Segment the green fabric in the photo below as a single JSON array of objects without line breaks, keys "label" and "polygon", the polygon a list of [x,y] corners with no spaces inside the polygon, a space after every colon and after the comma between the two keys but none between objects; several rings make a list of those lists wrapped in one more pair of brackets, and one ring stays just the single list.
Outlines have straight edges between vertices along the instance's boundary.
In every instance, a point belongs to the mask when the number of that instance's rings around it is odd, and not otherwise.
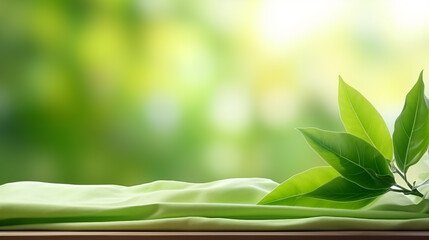
[{"label": "green fabric", "polygon": [[[254,178],[246,179],[228,179],[206,183],[189,183],[173,181],[158,181],[131,187],[111,185],[75,185],[28,182],[9,183],[0,186],[0,230],[179,230],[337,230],[389,230],[394,229],[429,230],[429,200],[422,200],[392,192],[384,195],[368,206],[359,210],[351,210],[262,205],[255,204],[279,184],[268,179]],[[422,188],[421,192],[428,193],[429,188]]]}]

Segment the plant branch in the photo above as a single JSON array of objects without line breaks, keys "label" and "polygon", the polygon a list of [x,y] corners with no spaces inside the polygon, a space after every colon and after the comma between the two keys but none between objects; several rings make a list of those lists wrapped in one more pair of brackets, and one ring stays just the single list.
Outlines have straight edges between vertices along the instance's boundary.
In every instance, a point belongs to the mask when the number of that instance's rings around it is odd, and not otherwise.
[{"label": "plant branch", "polygon": [[414,195],[422,198],[425,196],[416,189],[409,190],[405,188],[402,187],[402,186],[394,184],[396,185],[393,185],[401,189],[397,189],[391,188],[389,190],[391,191],[403,193],[405,195]]},{"label": "plant branch", "polygon": [[401,172],[402,171],[397,170],[397,174],[402,178],[410,189],[413,189],[414,188],[412,184],[408,182],[406,175]]},{"label": "plant branch", "polygon": [[399,189],[391,189],[393,188],[389,189],[390,191],[397,192],[404,193],[404,191]]},{"label": "plant branch", "polygon": [[[401,189],[398,191],[402,192],[406,191],[410,191],[410,190],[403,187],[397,184],[392,185]],[[397,190],[399,189],[394,189]]]},{"label": "plant branch", "polygon": [[391,191],[400,192],[406,195],[413,195],[418,196],[423,198],[424,196],[422,193],[417,190],[417,187],[419,187],[414,185],[416,184],[411,184],[407,179],[406,174],[403,173],[397,168],[395,159],[393,159],[393,163],[395,164],[392,164],[393,167],[393,171],[391,172],[397,173],[405,182],[409,188],[409,189],[406,188],[396,183],[392,186],[399,188],[400,189],[390,189]]},{"label": "plant branch", "polygon": [[429,179],[428,179],[423,182],[415,186],[415,188],[418,188],[424,185],[429,184]]},{"label": "plant branch", "polygon": [[395,170],[394,172],[398,174],[405,182],[407,185],[411,190],[415,188],[414,187],[411,183],[409,183],[407,179],[406,174],[402,173],[397,167],[396,165],[396,161],[397,160],[393,159],[394,164],[393,165],[394,170]]}]

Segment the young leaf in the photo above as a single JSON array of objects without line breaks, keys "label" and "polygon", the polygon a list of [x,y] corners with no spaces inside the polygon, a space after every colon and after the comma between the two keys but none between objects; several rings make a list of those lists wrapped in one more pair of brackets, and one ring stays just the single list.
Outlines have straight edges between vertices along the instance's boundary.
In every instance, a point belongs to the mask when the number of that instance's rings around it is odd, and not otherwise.
[{"label": "young leaf", "polygon": [[[317,198],[317,189],[321,188],[326,184],[339,177],[339,174],[331,167],[325,166],[323,167],[315,167],[299,174],[293,176],[282,183],[271,192],[266,195],[258,204],[269,205],[284,205],[295,206],[318,207],[333,208],[356,209],[364,206],[374,200],[374,198],[370,199],[369,198],[361,200],[355,201],[342,202],[323,199],[324,197]],[[315,197],[310,196],[311,192],[316,192]]]},{"label": "young leaf", "polygon": [[324,184],[339,176],[339,173],[329,166],[319,167],[312,168],[306,171],[293,176],[288,179],[275,188],[275,189],[265,196],[258,204],[272,204],[275,202],[280,202],[284,199],[305,194],[311,192],[319,187]]},{"label": "young leaf", "polygon": [[401,113],[395,123],[395,127],[393,135],[394,153],[398,168],[405,174],[410,166],[411,166],[418,162],[425,152],[427,151],[429,142],[429,113],[424,94],[423,72],[421,72],[417,82],[407,95],[404,107]]},{"label": "young leaf", "polygon": [[389,189],[384,189],[372,190],[364,188],[348,180],[341,176],[339,176],[330,181],[312,192],[305,195],[309,197],[319,198],[327,200],[340,201],[353,201],[360,200],[377,197],[387,192]]},{"label": "young leaf", "polygon": [[312,128],[299,129],[300,130],[312,148],[327,162],[348,180],[362,187],[369,189],[386,189],[390,187],[394,184],[394,178],[389,168],[387,161],[379,151],[365,141],[353,135],[346,133],[338,133]]},{"label": "young leaf", "polygon": [[380,151],[384,156],[387,159],[391,160],[393,156],[393,149],[391,136],[385,122],[379,113],[367,99],[356,90],[344,82],[340,76],[339,78],[339,88],[338,99],[341,118],[345,128],[348,132],[365,140]]}]

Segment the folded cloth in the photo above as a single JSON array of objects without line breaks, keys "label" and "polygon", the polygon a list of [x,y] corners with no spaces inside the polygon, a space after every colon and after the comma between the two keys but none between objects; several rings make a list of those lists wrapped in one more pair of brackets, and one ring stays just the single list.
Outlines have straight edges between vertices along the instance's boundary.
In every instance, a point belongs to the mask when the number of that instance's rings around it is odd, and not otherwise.
[{"label": "folded cloth", "polygon": [[[256,205],[259,200],[279,184],[271,180],[259,178],[239,178],[222,180],[206,183],[190,183],[174,181],[158,181],[130,187],[111,185],[76,185],[35,182],[17,182],[0,185],[0,230],[161,230],[240,231],[257,230],[261,231],[276,230],[429,230],[429,201],[427,196],[423,199],[392,192],[387,193],[365,208],[356,210],[335,209],[291,206]],[[422,192],[428,193],[429,188],[423,188]]]}]

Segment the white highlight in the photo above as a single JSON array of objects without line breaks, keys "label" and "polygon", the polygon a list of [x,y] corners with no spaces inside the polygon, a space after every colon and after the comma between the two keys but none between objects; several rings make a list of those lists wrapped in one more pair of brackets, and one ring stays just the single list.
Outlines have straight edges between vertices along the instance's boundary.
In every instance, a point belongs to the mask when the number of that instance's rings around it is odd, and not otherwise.
[{"label": "white highlight", "polygon": [[250,96],[248,96],[247,91],[241,87],[237,86],[224,86],[224,88],[217,91],[212,103],[211,112],[211,118],[215,126],[221,130],[232,132],[239,132],[244,130],[248,127],[250,120],[251,115],[250,106]]},{"label": "white highlight", "polygon": [[294,1],[290,0],[266,0],[261,3],[261,8],[259,18],[259,33],[263,43],[274,50],[288,46],[289,46],[312,33],[318,32],[316,30],[326,26],[338,17],[341,1],[337,0],[320,1],[314,0],[299,0]]}]

